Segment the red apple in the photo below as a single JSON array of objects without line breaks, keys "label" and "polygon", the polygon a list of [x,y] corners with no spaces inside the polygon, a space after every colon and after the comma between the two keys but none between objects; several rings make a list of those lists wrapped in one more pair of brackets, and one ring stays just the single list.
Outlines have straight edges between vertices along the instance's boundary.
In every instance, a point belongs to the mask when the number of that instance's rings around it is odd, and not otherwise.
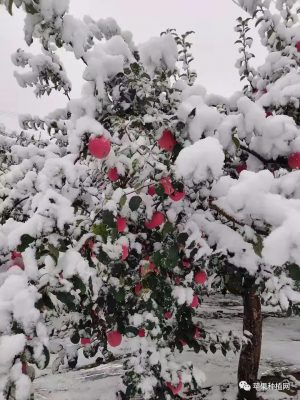
[{"label": "red apple", "polygon": [[200,327],[195,327],[195,332],[193,338],[194,339],[196,339],[200,337],[201,332],[199,328]]},{"label": "red apple", "polygon": [[149,229],[154,229],[158,227],[164,223],[165,219],[164,214],[160,212],[154,212],[154,213],[151,220],[146,222],[145,223],[145,227]]},{"label": "red apple", "polygon": [[146,332],[144,328],[140,328],[142,329],[139,329],[138,334],[139,337],[145,337],[146,336]]},{"label": "red apple", "polygon": [[119,178],[119,176],[117,168],[110,168],[108,171],[108,175],[107,173],[108,179],[112,182],[116,182]]},{"label": "red apple", "polygon": [[14,260],[18,258],[22,258],[22,254],[21,253],[16,251],[12,251],[11,254],[11,260]]},{"label": "red apple", "polygon": [[134,291],[137,296],[139,296],[141,293],[143,288],[141,283],[137,283],[134,288]]},{"label": "red apple", "polygon": [[154,263],[152,261],[148,264],[143,266],[141,266],[140,272],[142,277],[146,276],[147,274],[152,272],[159,273],[159,271]]},{"label": "red apple", "polygon": [[129,251],[128,246],[124,245],[122,245],[122,258],[120,259],[125,260],[126,260],[129,254]]},{"label": "red apple", "polygon": [[24,271],[25,268],[23,264],[20,264],[16,262],[15,264],[14,262],[14,264],[10,266],[10,268],[15,267],[19,268]]},{"label": "red apple", "polygon": [[298,41],[295,45],[296,48],[299,53],[300,51],[300,41]]},{"label": "red apple", "polygon": [[127,226],[127,224],[126,219],[122,217],[118,217],[117,220],[117,230],[119,233],[123,233],[125,230]]},{"label": "red apple", "polygon": [[165,177],[161,179],[160,182],[164,189],[165,194],[170,195],[174,193],[174,189],[170,180],[168,177]]},{"label": "red apple", "polygon": [[150,196],[154,196],[156,194],[156,190],[154,185],[150,185],[148,188],[148,193]]},{"label": "red apple", "polygon": [[199,300],[197,296],[195,294],[193,297],[193,300],[191,304],[190,305],[191,308],[197,308],[199,304]]},{"label": "red apple", "polygon": [[101,137],[92,138],[89,140],[88,147],[90,154],[96,158],[102,159],[107,157],[110,152],[111,148],[111,144],[110,141],[103,136],[99,136]]},{"label": "red apple", "polygon": [[25,269],[24,263],[22,258],[22,254],[20,252],[14,251],[12,252],[11,253],[11,259],[13,262],[12,264],[11,262],[11,267],[15,267],[14,266],[18,267],[23,270]]},{"label": "red apple", "polygon": [[89,345],[91,343],[91,339],[89,338],[81,338],[80,341],[81,345]]},{"label": "red apple", "polygon": [[166,311],[164,314],[164,318],[167,319],[167,320],[172,318],[172,312],[170,311]]},{"label": "red apple", "polygon": [[93,249],[95,244],[93,240],[91,240],[91,239],[87,241],[87,245],[90,250],[92,250]]},{"label": "red apple", "polygon": [[239,174],[244,170],[247,170],[247,165],[246,163],[242,163],[238,165],[235,167],[236,172]]},{"label": "red apple", "polygon": [[171,193],[170,197],[173,201],[178,202],[176,201],[180,201],[185,197],[185,193],[183,192],[176,192],[172,194]]},{"label": "red apple", "polygon": [[116,347],[120,345],[122,341],[122,335],[117,331],[110,331],[106,333],[107,339],[108,344],[112,347]]},{"label": "red apple", "polygon": [[175,278],[175,283],[176,285],[180,285],[180,284],[182,280],[181,281],[181,277],[178,276],[176,277]]},{"label": "red apple", "polygon": [[183,384],[181,378],[178,379],[180,379],[178,385],[176,386],[172,385],[170,382],[167,383],[167,387],[170,389],[173,394],[174,395],[175,395],[179,394],[183,387]]},{"label": "red apple", "polygon": [[161,149],[170,152],[172,152],[177,142],[176,141],[173,135],[168,129],[164,130],[161,137],[158,141],[158,144]]},{"label": "red apple", "polygon": [[22,373],[23,374],[27,375],[27,363],[23,362],[22,363],[22,367],[21,365]]},{"label": "red apple", "polygon": [[291,154],[288,158],[288,166],[292,169],[299,169],[300,167],[300,152],[298,152]]},{"label": "red apple", "polygon": [[187,344],[187,342],[185,340],[181,339],[179,339],[179,343],[183,346],[186,346]]},{"label": "red apple", "polygon": [[207,278],[207,276],[205,272],[204,271],[200,271],[195,274],[194,279],[195,283],[200,284],[204,284],[206,282]]}]

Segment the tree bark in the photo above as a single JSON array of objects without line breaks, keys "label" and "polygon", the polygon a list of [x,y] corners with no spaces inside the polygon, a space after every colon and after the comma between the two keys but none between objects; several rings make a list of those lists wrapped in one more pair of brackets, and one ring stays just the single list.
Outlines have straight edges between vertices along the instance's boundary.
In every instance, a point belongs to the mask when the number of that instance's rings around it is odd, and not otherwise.
[{"label": "tree bark", "polygon": [[247,391],[239,388],[239,399],[253,400],[257,399],[256,391],[252,384],[257,382],[261,351],[262,331],[262,318],[260,297],[251,289],[244,292],[243,296],[244,308],[243,331],[248,331],[252,334],[249,343],[243,345],[240,355],[238,370],[238,382],[244,381],[251,386],[251,390]]}]

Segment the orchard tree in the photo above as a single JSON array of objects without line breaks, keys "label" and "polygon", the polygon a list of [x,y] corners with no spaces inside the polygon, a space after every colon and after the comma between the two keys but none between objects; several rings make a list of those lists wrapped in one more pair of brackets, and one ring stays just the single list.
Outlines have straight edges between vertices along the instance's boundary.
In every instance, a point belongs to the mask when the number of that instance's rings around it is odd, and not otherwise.
[{"label": "orchard tree", "polygon": [[[49,362],[48,336],[72,341],[75,347],[50,347],[57,355],[52,368],[55,372],[67,358],[69,366],[76,366],[78,348],[83,347],[86,356],[97,356],[97,363],[110,360],[112,348],[117,348],[125,342],[123,352],[129,356],[125,364],[125,396],[130,399],[139,394],[146,399],[164,399],[175,398],[189,391],[198,391],[203,381],[203,373],[188,363],[181,365],[174,359],[174,351],[186,345],[198,352],[206,349],[211,340],[193,318],[200,302],[201,288],[207,278],[202,263],[206,241],[200,235],[189,237],[188,210],[184,184],[175,177],[172,166],[186,139],[180,136],[181,123],[176,115],[182,89],[193,84],[196,75],[189,67],[190,61],[188,34],[178,37],[174,31],[169,31],[136,49],[129,32],[123,32],[113,20],[77,20],[67,13],[68,1],[4,1],[10,13],[13,5],[21,6],[26,10],[25,35],[27,43],[31,44],[34,36],[40,39],[43,49],[42,54],[36,55],[20,50],[13,55],[13,63],[27,71],[14,73],[21,87],[35,87],[36,96],[49,95],[54,90],[63,91],[68,100],[66,108],[54,112],[44,119],[25,116],[21,118],[22,136],[11,139],[4,137],[5,164],[1,180],[1,231],[1,317],[5,323],[1,328],[1,350],[7,347],[1,391],[6,399],[28,399],[31,394],[32,363],[44,368]],[[85,65],[83,96],[79,99],[70,99],[71,84],[55,50],[63,46]],[[230,342],[216,338],[214,348],[218,345],[225,351]],[[31,133],[35,128],[40,134]]]},{"label": "orchard tree", "polygon": [[[237,42],[241,56],[237,62],[242,81],[247,78],[248,82],[242,93],[238,93],[228,99],[207,95],[203,87],[195,86],[187,92],[183,92],[183,101],[177,113],[185,124],[185,130],[193,144],[182,150],[175,163],[178,178],[183,178],[186,185],[195,189],[195,215],[191,218],[214,251],[207,260],[209,274],[215,273],[210,280],[210,285],[244,296],[244,325],[245,341],[240,358],[238,378],[252,385],[250,394],[241,390],[241,398],[257,398],[252,383],[257,382],[261,345],[262,320],[261,303],[289,312],[298,311],[296,306],[299,301],[299,262],[298,226],[297,222],[299,202],[298,188],[299,170],[299,93],[300,28],[294,1],[265,2],[240,0],[240,4],[254,17],[243,20],[239,17],[236,29],[240,36]],[[256,70],[250,65],[253,55],[250,51],[252,39],[249,35],[249,24],[252,19],[256,20],[262,40],[269,53],[264,64]],[[273,5],[277,7],[279,15],[272,15]],[[217,142],[223,146],[218,148]]]},{"label": "orchard tree", "polygon": [[[208,95],[203,87],[195,83],[196,74],[190,69],[191,57],[188,33],[180,37],[171,30],[137,48],[130,34],[121,30],[114,20],[75,19],[67,13],[69,2],[52,0],[2,1],[11,13],[14,6],[21,6],[26,10],[25,37],[29,45],[35,36],[41,43],[44,52],[38,56],[19,50],[13,57],[14,64],[31,72],[15,73],[20,86],[34,86],[36,95],[50,94],[54,90],[63,91],[67,99],[67,106],[42,119],[25,116],[21,121],[23,129],[37,129],[41,133],[1,139],[7,149],[0,186],[2,223],[0,233],[2,273],[0,298],[5,303],[3,314],[7,321],[0,330],[8,341],[18,341],[14,352],[8,352],[3,369],[7,374],[2,386],[5,398],[19,399],[21,387],[24,398],[30,396],[28,368],[34,363],[42,367],[48,363],[47,335],[71,340],[74,344],[72,351],[60,346],[53,368],[57,369],[67,356],[70,366],[75,366],[78,348],[84,346],[86,356],[98,355],[98,362],[110,360],[112,347],[126,346],[124,385],[127,398],[140,394],[146,399],[163,399],[183,397],[190,391],[198,391],[204,376],[190,364],[179,365],[174,358],[175,350],[187,345],[197,351],[206,349],[208,341],[213,352],[218,345],[225,354],[230,342],[215,343],[193,319],[207,277],[208,287],[235,290],[244,296],[245,311],[244,328],[247,337],[241,356],[239,378],[251,383],[257,380],[261,332],[260,297],[267,303],[288,310],[299,300],[292,275],[298,272],[299,252],[296,239],[299,202],[297,192],[298,171],[290,171],[297,166],[299,145],[297,120],[284,107],[295,99],[298,59],[296,38],[291,34],[290,48],[294,50],[282,64],[272,53],[261,70],[255,71],[249,65],[251,40],[247,36],[247,21],[239,20],[242,59],[238,61],[241,74],[249,79],[249,86],[229,99]],[[55,50],[63,46],[85,65],[83,94],[79,100],[71,99],[71,84]],[[271,20],[269,11],[260,2],[240,2],[252,13],[258,10]],[[13,304],[20,304],[18,287],[22,287],[23,303],[29,307],[23,314]],[[267,107],[274,108],[276,115],[266,115]],[[17,277],[23,280],[18,285],[11,281]],[[255,398],[255,392],[251,391],[248,397]],[[279,89],[287,89],[284,97]]]},{"label": "orchard tree", "polygon": [[[246,79],[248,83],[244,88],[245,95],[263,109],[266,118],[264,127],[259,121],[258,112],[253,125],[255,137],[250,141],[247,149],[241,146],[242,153],[249,154],[249,165],[255,163],[255,172],[263,169],[270,171],[276,179],[270,190],[272,194],[282,195],[281,204],[283,205],[285,199],[299,199],[296,192],[298,175],[299,163],[299,103],[300,93],[297,87],[299,80],[300,52],[300,27],[296,0],[270,3],[257,1],[247,2],[239,1],[252,17],[245,20],[239,19],[236,29],[240,36],[238,42],[242,56],[237,65],[241,76],[241,80]],[[253,374],[252,381],[257,375],[261,338],[261,332],[260,299],[256,293],[260,293],[263,303],[274,305],[278,302],[283,310],[294,311],[299,314],[299,309],[293,305],[299,301],[297,295],[287,296],[281,294],[290,292],[290,279],[296,280],[296,286],[299,290],[299,260],[295,252],[293,233],[297,221],[293,221],[292,231],[288,227],[293,217],[280,213],[279,203],[276,209],[277,218],[281,215],[284,220],[273,220],[271,224],[275,228],[272,232],[269,225],[273,218],[269,212],[262,213],[265,225],[264,230],[259,236],[259,246],[265,263],[275,266],[272,279],[268,278],[269,270],[265,271],[264,276],[258,278],[255,283],[260,286],[252,298],[247,311],[254,317],[249,319],[245,311],[244,322],[244,329],[254,333],[253,343],[256,350],[247,345],[239,365],[239,380],[249,379],[249,374]],[[256,70],[250,67],[249,62],[254,55],[249,51],[253,40],[248,35],[250,21],[254,21],[259,28],[262,44],[268,49],[268,55],[264,64]],[[248,371],[245,366],[251,357],[256,367]],[[294,214],[290,203],[289,203],[289,214]],[[269,138],[273,135],[273,144]],[[287,181],[291,185],[288,190]]]}]

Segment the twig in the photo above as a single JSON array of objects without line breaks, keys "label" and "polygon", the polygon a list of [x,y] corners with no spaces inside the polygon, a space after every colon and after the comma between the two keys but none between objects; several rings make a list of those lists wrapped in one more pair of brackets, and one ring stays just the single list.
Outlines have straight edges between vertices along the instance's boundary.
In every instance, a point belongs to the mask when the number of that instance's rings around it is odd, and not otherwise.
[{"label": "twig", "polygon": [[266,165],[270,163],[272,162],[268,160],[267,160],[257,153],[256,151],[252,150],[241,144],[240,143],[240,148],[245,151],[252,155],[258,159],[264,164]]},{"label": "twig", "polygon": [[228,220],[234,223],[243,227],[246,225],[246,224],[237,220],[232,216],[227,213],[222,209],[215,204],[214,205],[211,199],[209,202],[209,206],[212,210],[213,209],[223,216]]},{"label": "twig", "polygon": [[215,204],[212,203],[212,200],[209,200],[209,205],[210,209],[212,209],[216,211],[224,217],[229,221],[242,227],[248,226],[251,228],[259,235],[267,236],[268,234],[268,232],[260,229],[261,228],[254,227],[252,223],[252,225],[249,225],[243,222],[239,221],[219,207]]}]

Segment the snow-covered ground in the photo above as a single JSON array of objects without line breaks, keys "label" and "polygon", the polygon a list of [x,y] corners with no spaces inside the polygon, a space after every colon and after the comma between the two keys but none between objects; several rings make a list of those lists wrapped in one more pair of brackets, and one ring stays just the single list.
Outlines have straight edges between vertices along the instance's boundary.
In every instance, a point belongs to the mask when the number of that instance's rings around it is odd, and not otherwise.
[{"label": "snow-covered ground", "polygon": [[[66,371],[55,375],[49,374],[40,376],[35,382],[36,391],[38,400],[116,400],[115,393],[121,386],[122,363],[118,361],[109,364],[86,370]],[[282,318],[265,312],[263,326],[263,341],[260,374],[266,376],[274,375],[275,368],[285,371],[287,375],[294,374],[300,381],[300,319],[296,317]],[[210,389],[208,399],[215,400],[234,400],[237,388],[236,380],[238,361],[238,354],[228,353],[225,358],[220,352],[204,354],[204,353],[195,354],[187,350],[177,356],[181,359],[192,361],[205,372],[207,379],[203,387]],[[225,333],[231,330],[240,335],[242,331],[242,309],[240,299],[236,297],[227,297],[215,296],[206,299],[201,307],[200,317],[208,332],[221,332]],[[300,392],[292,396],[275,390],[269,390],[262,397],[268,400],[275,400],[300,399]],[[221,391],[225,386],[226,394]]]}]

